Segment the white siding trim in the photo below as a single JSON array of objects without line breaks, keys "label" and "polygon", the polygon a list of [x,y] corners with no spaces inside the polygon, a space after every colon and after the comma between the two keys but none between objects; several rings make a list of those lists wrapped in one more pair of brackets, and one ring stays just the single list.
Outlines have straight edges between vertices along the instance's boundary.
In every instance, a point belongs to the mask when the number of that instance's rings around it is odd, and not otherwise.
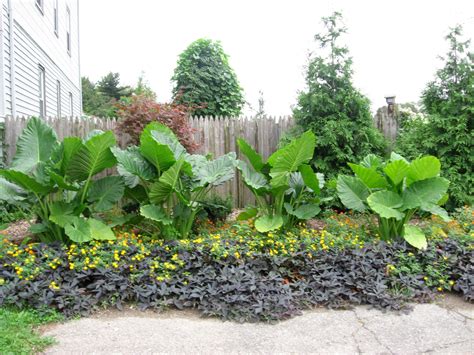
[{"label": "white siding trim", "polygon": [[3,10],[4,12],[3,1],[5,0],[0,0],[0,122],[3,121],[5,114],[6,109],[5,90],[6,89],[4,75],[5,75],[4,64],[4,58],[5,54],[3,49],[4,43],[3,39],[4,33],[3,26],[4,28],[3,21]]},{"label": "white siding trim", "polygon": [[[77,29],[76,27],[77,35],[77,55],[79,59],[80,57],[80,31],[79,26],[80,20],[79,15],[80,17],[79,4],[79,0],[77,0],[76,8],[77,14]],[[81,117],[83,113],[82,92],[82,84],[81,71],[80,60],[78,60],[79,84],[78,82],[80,101],[79,99],[80,111],[80,112]]]},{"label": "white siding trim", "polygon": [[11,94],[10,92],[11,106],[11,113],[14,118],[16,115],[16,92],[15,87],[16,83],[15,79],[16,65],[14,46],[14,41],[15,39],[13,27],[13,9],[12,0],[8,0],[8,9],[9,29],[9,33],[10,39],[9,37],[10,55],[10,86]]}]

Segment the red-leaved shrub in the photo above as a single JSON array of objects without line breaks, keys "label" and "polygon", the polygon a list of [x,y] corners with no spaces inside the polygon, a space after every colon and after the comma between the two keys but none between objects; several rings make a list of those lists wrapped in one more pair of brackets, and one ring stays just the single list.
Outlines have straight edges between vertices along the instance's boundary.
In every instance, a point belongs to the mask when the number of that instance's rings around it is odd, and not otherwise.
[{"label": "red-leaved shrub", "polygon": [[157,121],[166,125],[175,133],[182,145],[186,148],[188,152],[193,152],[198,148],[198,144],[194,141],[193,136],[194,130],[189,123],[188,118],[191,108],[183,105],[168,103],[158,103],[148,97],[141,95],[135,95],[123,102],[117,104],[118,125],[116,130],[119,135],[128,135],[130,144],[134,144],[138,145],[140,135],[146,125],[153,121]]}]

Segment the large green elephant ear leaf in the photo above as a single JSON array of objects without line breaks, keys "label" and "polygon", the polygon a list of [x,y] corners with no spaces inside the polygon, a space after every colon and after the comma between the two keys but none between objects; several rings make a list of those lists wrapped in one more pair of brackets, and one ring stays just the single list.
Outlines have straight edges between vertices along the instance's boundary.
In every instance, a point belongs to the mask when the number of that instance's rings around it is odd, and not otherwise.
[{"label": "large green elephant ear leaf", "polygon": [[66,174],[75,180],[82,181],[90,178],[100,172],[108,168],[112,167],[116,164],[116,160],[110,149],[112,147],[116,144],[115,135],[110,131],[109,131],[93,136],[85,142],[79,150],[73,155],[67,168]]},{"label": "large green elephant ear leaf", "polygon": [[320,193],[320,181],[318,177],[318,176],[309,165],[304,164],[299,167],[299,171],[301,174],[303,181],[306,185],[308,187],[315,193],[318,194]]},{"label": "large green elephant ear leaf", "polygon": [[440,217],[445,221],[448,222],[452,220],[449,216],[447,211],[438,205],[434,204],[425,204],[421,206],[421,209],[426,212],[429,212]]},{"label": "large green elephant ear leaf", "polygon": [[33,178],[22,172],[13,170],[4,170],[0,170],[0,175],[4,177],[5,179],[18,186],[29,192],[31,192],[37,195],[45,195],[52,191],[53,187],[44,185],[38,182]]},{"label": "large green elephant ear leaf", "polygon": [[152,165],[141,155],[138,147],[134,146],[127,149],[128,150],[123,150],[118,147],[113,147],[111,150],[117,160],[117,171],[124,179],[126,186],[130,188],[133,188],[139,184],[140,180],[148,181],[156,177],[156,173]]},{"label": "large green elephant ear leaf", "polygon": [[0,178],[0,200],[5,201],[10,204],[14,204],[25,199],[26,197],[26,191],[17,185],[10,182],[3,178]]},{"label": "large green elephant ear leaf", "polygon": [[67,203],[63,201],[58,201],[50,204],[50,213],[49,220],[58,225],[64,228],[65,226],[73,223],[76,221],[77,215],[75,212],[76,205],[72,203]]},{"label": "large green elephant ear leaf", "polygon": [[385,166],[384,171],[386,175],[387,175],[394,185],[399,185],[408,174],[410,166],[408,162],[406,160],[402,159],[396,159],[398,160],[393,160]]},{"label": "large green elephant ear leaf", "polygon": [[347,208],[355,210],[361,212],[365,212],[366,208],[365,202],[370,193],[368,189],[360,179],[356,177],[349,176],[343,175],[339,175],[337,181],[337,189],[338,195],[341,201]]},{"label": "large green elephant ear leaf", "polygon": [[261,172],[261,171],[265,164],[264,164],[262,156],[255,151],[245,140],[239,138],[237,141],[240,151],[248,160],[252,166],[257,172]]},{"label": "large green elephant ear leaf", "polygon": [[396,193],[391,191],[383,190],[385,191],[378,191],[373,193],[367,198],[367,202],[371,209],[378,214],[383,218],[394,218],[397,220],[401,220],[404,216],[403,212],[396,210],[402,206],[403,202],[402,198]]},{"label": "large green elephant ear leaf", "polygon": [[382,161],[379,157],[374,154],[368,154],[360,163],[361,166],[371,169],[376,169],[382,166]]},{"label": "large green elephant ear leaf", "polygon": [[293,172],[297,170],[300,165],[308,162],[312,159],[316,143],[316,138],[313,132],[307,131],[284,147],[278,150],[269,157],[268,162],[272,167],[272,171],[276,172],[280,171],[287,172]]},{"label": "large green elephant ear leaf", "polygon": [[42,119],[33,117],[28,121],[27,125],[18,139],[16,147],[16,153],[13,159],[11,168],[15,170],[27,173],[34,171],[38,163],[48,161],[51,157],[52,152],[56,149],[58,144],[56,135],[53,129],[46,124]]},{"label": "large green elephant ear leaf", "polygon": [[422,230],[418,227],[409,225],[405,225],[404,228],[404,238],[409,244],[418,249],[426,249],[427,247],[427,241],[425,236]]},{"label": "large green elephant ear leaf", "polygon": [[312,159],[315,147],[316,141],[315,135],[311,131],[307,131],[300,137],[294,140],[289,144],[271,155],[267,162],[272,166],[270,173],[271,178],[272,176],[271,185],[274,187],[288,185],[290,173],[297,171],[300,165],[308,163]]},{"label": "large green elephant ear leaf", "polygon": [[85,219],[78,217],[73,217],[69,224],[65,224],[65,233],[69,238],[69,239],[75,243],[82,243],[87,242],[92,240],[90,225]]},{"label": "large green elephant ear leaf", "polygon": [[267,179],[265,175],[259,172],[252,170],[248,165],[248,164],[243,161],[238,161],[237,167],[241,173],[244,182],[250,189],[260,191],[266,191],[269,187]]},{"label": "large green elephant ear leaf", "polygon": [[115,240],[116,238],[115,234],[114,233],[111,228],[102,222],[96,219],[88,219],[88,221],[90,228],[91,238],[94,240]]},{"label": "large green elephant ear leaf", "polygon": [[65,225],[65,233],[73,242],[78,243],[82,243],[87,242],[93,240],[112,240],[116,239],[114,234],[110,227],[98,220],[90,218],[91,219],[86,219],[79,217],[73,217],[70,224]]},{"label": "large green elephant ear leaf", "polygon": [[226,182],[232,179],[235,175],[236,155],[234,152],[231,152],[218,158],[193,167],[193,175],[196,181],[195,187],[213,186],[214,187],[221,185]]},{"label": "large green elephant ear leaf", "polygon": [[254,207],[247,207],[244,211],[239,214],[236,219],[239,221],[242,221],[250,219],[256,217],[258,213],[258,209]]},{"label": "large green elephant ear leaf", "polygon": [[159,131],[151,131],[151,136],[159,143],[168,146],[172,152],[174,156],[175,160],[179,160],[187,154],[186,150],[179,141],[171,131],[171,134]]},{"label": "large green elephant ear leaf", "polygon": [[285,203],[284,206],[287,213],[296,217],[301,220],[307,220],[312,218],[316,216],[321,210],[321,209],[318,204],[312,204],[310,203],[299,206],[297,208],[293,208],[293,206],[289,203]]},{"label": "large green elephant ear leaf", "polygon": [[350,163],[348,164],[356,176],[370,189],[375,188],[384,188],[388,185],[386,179],[375,170],[375,168],[368,168],[362,165]]},{"label": "large green elephant ear leaf", "polygon": [[162,206],[152,205],[145,205],[140,208],[140,214],[144,217],[161,223],[165,225],[169,225],[172,223],[172,219],[168,216]]},{"label": "large green elephant ear leaf", "polygon": [[180,159],[187,154],[186,149],[182,145],[177,137],[171,129],[167,126],[158,122],[152,122],[145,127],[143,133],[152,137],[159,143],[163,145],[167,145],[173,153],[176,161]]},{"label": "large green elephant ear leaf", "polygon": [[408,175],[408,181],[410,185],[413,182],[431,178],[439,176],[441,168],[441,163],[436,157],[432,156],[423,156],[425,157],[418,158],[412,161],[409,168]]},{"label": "large green elephant ear leaf", "polygon": [[99,212],[106,211],[112,208],[122,197],[124,193],[125,187],[123,179],[119,176],[108,176],[94,181],[91,186],[88,193],[88,201],[94,204],[94,210]]},{"label": "large green elephant ear leaf", "polygon": [[62,174],[65,175],[70,162],[72,157],[83,147],[83,141],[78,137],[66,137],[61,144],[62,152],[62,157],[60,163],[60,169]]},{"label": "large green elephant ear leaf", "polygon": [[390,156],[390,161],[402,160],[409,164],[409,162],[406,158],[399,154],[395,152],[392,152]]},{"label": "large green elephant ear leaf", "polygon": [[439,200],[445,195],[449,186],[449,181],[444,178],[438,177],[431,178],[414,182],[403,192],[403,210],[424,207],[422,206],[436,205]]},{"label": "large green elephant ear leaf", "polygon": [[170,195],[176,191],[184,164],[188,164],[182,159],[181,159],[161,175],[158,182],[154,183],[151,187],[149,193],[150,201],[156,204],[159,204],[167,200],[170,196]]},{"label": "large green elephant ear leaf", "polygon": [[175,163],[176,161],[175,155],[170,146],[165,142],[161,142],[156,139],[157,132],[160,132],[164,136],[168,136],[169,140],[173,141],[169,128],[156,122],[153,122],[145,127],[140,137],[140,152],[150,163],[154,165],[160,175]]},{"label": "large green elephant ear leaf", "polygon": [[272,216],[266,215],[260,217],[255,220],[255,227],[258,231],[263,233],[266,232],[272,231],[280,228],[283,224],[284,223],[283,218],[281,215],[274,215]]}]

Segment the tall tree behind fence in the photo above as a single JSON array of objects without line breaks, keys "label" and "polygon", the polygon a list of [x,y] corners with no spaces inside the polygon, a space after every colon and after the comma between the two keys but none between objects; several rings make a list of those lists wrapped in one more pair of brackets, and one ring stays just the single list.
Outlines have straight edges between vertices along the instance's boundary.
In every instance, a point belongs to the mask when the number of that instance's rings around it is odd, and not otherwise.
[{"label": "tall tree behind fence", "polygon": [[[214,158],[233,151],[237,152],[238,157],[242,158],[237,145],[237,138],[243,138],[261,154],[265,159],[275,151],[282,136],[293,124],[292,117],[284,117],[268,117],[260,118],[244,117],[234,118],[194,117],[189,119],[192,126],[195,130],[194,136],[195,140],[200,146],[198,153],[205,154],[211,154]],[[115,130],[117,122],[113,119],[105,119],[93,118],[89,119],[75,118],[47,118],[46,122],[55,130],[60,140],[69,136],[75,136],[84,137],[91,131],[95,129],[106,130]],[[16,150],[16,142],[28,119],[24,117],[7,117],[4,122],[3,140],[4,158],[7,165],[11,162]],[[216,189],[215,193],[221,196],[232,196],[236,207],[241,207],[254,202],[253,196],[244,185],[242,180],[238,174],[235,179]],[[118,144],[123,147],[127,144],[125,137],[118,137]]]}]

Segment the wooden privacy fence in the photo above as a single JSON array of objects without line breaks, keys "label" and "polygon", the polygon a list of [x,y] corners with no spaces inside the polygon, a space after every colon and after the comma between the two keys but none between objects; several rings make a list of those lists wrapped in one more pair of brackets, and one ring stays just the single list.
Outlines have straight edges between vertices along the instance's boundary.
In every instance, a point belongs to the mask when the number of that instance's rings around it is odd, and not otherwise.
[{"label": "wooden privacy fence", "polygon": [[[220,117],[193,117],[189,118],[190,123],[195,130],[194,136],[195,140],[200,146],[197,153],[210,154],[215,158],[233,151],[242,159],[237,143],[237,138],[243,138],[261,154],[265,159],[275,151],[283,134],[293,125],[293,119],[287,115],[283,117],[265,117],[261,118],[245,117],[232,118]],[[113,119],[91,118],[64,118],[45,118],[46,122],[55,130],[60,140],[69,136],[85,137],[89,132],[95,129],[106,130],[115,130],[117,121]],[[16,141],[26,125],[28,118],[24,117],[6,117],[4,122],[3,141],[4,159],[7,165],[11,162],[16,150]],[[217,188],[214,192],[223,197],[232,195],[235,207],[242,207],[248,204],[254,203],[253,197],[243,183],[238,173],[235,179]],[[127,144],[125,137],[118,137],[118,144],[123,147]]]}]

